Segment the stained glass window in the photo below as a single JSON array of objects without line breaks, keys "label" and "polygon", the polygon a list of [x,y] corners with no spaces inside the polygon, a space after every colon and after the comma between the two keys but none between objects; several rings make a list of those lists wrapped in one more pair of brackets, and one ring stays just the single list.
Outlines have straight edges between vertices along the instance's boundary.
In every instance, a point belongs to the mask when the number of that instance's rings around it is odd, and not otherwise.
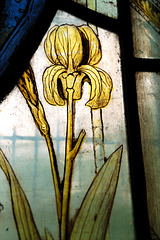
[{"label": "stained glass window", "polygon": [[159,239],[159,186],[158,182],[159,174],[159,164],[158,101],[159,76],[158,72],[159,56],[159,3],[155,1],[61,1],[57,4],[46,0],[36,1],[4,1],[0,22],[1,26],[1,81],[5,83],[1,91],[0,118],[0,179],[1,183],[0,188],[0,234],[3,240],[14,239],[58,239],[100,239],[108,240]]}]

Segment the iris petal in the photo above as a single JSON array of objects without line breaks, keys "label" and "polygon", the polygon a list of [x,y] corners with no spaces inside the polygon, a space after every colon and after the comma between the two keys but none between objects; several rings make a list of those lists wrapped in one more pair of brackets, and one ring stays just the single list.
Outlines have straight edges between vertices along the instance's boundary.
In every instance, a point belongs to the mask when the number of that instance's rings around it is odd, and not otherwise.
[{"label": "iris petal", "polygon": [[82,40],[79,32],[77,28],[78,27],[76,27],[72,25],[63,25],[57,29],[55,41],[55,46],[56,54],[58,58],[60,63],[70,72],[72,72],[78,67],[82,60],[83,54]]},{"label": "iris petal", "polygon": [[111,78],[110,77],[106,72],[98,68],[93,67],[88,65],[84,65],[80,67],[79,66],[78,70],[86,74],[86,75],[90,81],[91,88],[90,91],[90,96],[89,100],[86,105],[93,109],[98,109],[103,108],[107,106],[110,100],[111,96],[111,92],[113,87]]},{"label": "iris petal", "polygon": [[90,81],[91,88],[90,93],[90,97],[88,103],[86,105],[92,108],[97,108],[96,102],[96,98],[97,100],[99,96],[101,91],[101,78],[99,73],[94,67],[87,65],[83,65],[79,67],[78,70],[81,71],[81,72],[86,74]]},{"label": "iris petal", "polygon": [[54,65],[46,69],[43,75],[43,79],[44,95],[47,102],[53,105],[58,105],[62,106],[66,104],[67,92],[67,87],[74,89],[73,100],[79,100],[82,95],[82,90],[83,80],[90,82],[90,93],[89,100],[86,105],[93,109],[98,109],[107,106],[109,102],[111,97],[112,85],[112,81],[109,75],[104,71],[96,67],[95,65],[98,64],[102,57],[101,47],[99,39],[91,28],[85,25],[78,27],[72,25],[66,25],[57,26],[53,27],[48,33],[45,43],[45,51],[48,58]]},{"label": "iris petal", "polygon": [[59,62],[57,56],[55,52],[55,46],[54,48],[55,40],[56,32],[58,28],[58,26],[54,26],[54,27],[50,29],[47,35],[47,37],[44,44],[44,47],[46,55],[50,61],[54,64],[59,64]]},{"label": "iris petal", "polygon": [[48,68],[47,68],[44,73],[42,78],[43,80],[43,88],[44,96],[47,102],[52,105],[58,105],[62,106],[65,105],[66,102],[65,101],[59,94],[58,89],[58,85],[57,83],[58,79],[62,73],[66,72],[66,69],[62,66],[52,66]]},{"label": "iris petal", "polygon": [[98,38],[92,29],[88,26],[83,26],[79,27],[79,30],[82,31],[87,40],[89,44],[89,52],[88,65],[92,65],[91,66],[96,64],[99,63],[102,57],[101,47],[100,42]]},{"label": "iris petal", "polygon": [[112,81],[111,78],[104,70],[98,69],[98,71],[101,77],[101,80],[102,84],[100,96],[96,99],[96,102],[97,108],[102,108],[106,107],[109,103],[111,98],[111,94],[113,87]]}]

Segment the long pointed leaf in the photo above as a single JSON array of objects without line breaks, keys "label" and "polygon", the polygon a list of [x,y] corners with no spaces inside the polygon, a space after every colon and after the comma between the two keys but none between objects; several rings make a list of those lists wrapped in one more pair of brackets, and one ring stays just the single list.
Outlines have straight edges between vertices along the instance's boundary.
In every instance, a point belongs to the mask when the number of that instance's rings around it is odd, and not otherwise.
[{"label": "long pointed leaf", "polygon": [[46,227],[45,229],[45,240],[54,240],[54,239]]},{"label": "long pointed leaf", "polygon": [[24,192],[21,187],[15,175],[13,170],[10,165],[8,161],[3,153],[1,149],[0,150],[0,166],[5,174],[7,179],[9,183],[11,196],[12,205],[13,213],[19,237],[20,240],[38,240],[42,239],[40,237],[34,221],[32,213],[28,202]]},{"label": "long pointed leaf", "polygon": [[108,159],[106,163],[104,163],[94,179],[84,199],[79,212],[72,231],[70,240],[76,240],[104,240],[105,238],[107,228],[111,212],[116,191],[118,180],[120,168],[122,152],[123,147],[121,145]]}]

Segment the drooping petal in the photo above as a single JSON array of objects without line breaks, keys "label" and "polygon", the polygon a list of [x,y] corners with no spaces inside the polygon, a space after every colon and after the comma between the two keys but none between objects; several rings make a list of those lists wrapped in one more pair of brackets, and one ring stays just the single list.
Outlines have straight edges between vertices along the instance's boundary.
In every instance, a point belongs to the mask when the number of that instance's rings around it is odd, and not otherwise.
[{"label": "drooping petal", "polygon": [[72,25],[63,25],[58,28],[56,32],[55,44],[56,54],[60,63],[70,72],[72,72],[78,67],[82,60],[83,54],[82,40],[79,32],[77,28],[78,27],[76,27]]},{"label": "drooping petal", "polygon": [[46,55],[50,61],[54,64],[59,64],[59,61],[56,54],[55,49],[55,38],[56,32],[58,28],[58,26],[54,26],[54,27],[50,29],[47,35],[47,37],[44,43],[44,47]]},{"label": "drooping petal", "polygon": [[101,93],[101,77],[99,73],[94,67],[87,65],[83,65],[78,68],[78,71],[82,71],[80,72],[85,73],[90,81],[91,88],[90,93],[90,97],[88,103],[86,105],[92,108],[97,108],[97,104],[96,101],[100,95]]},{"label": "drooping petal", "polygon": [[83,26],[79,27],[79,30],[82,31],[85,37],[86,38],[89,45],[89,49],[87,50],[89,50],[88,63],[90,65],[94,65],[99,63],[102,57],[101,47],[100,42],[98,38],[92,29],[88,26]]},{"label": "drooping petal", "polygon": [[57,65],[59,66],[52,66],[46,69],[44,73],[43,74],[42,78],[43,84],[43,88],[44,96],[47,102],[52,105],[58,105],[62,106],[65,105],[66,102],[59,93],[58,88],[58,82],[57,84],[58,79],[62,73],[66,72],[66,70],[63,66]]},{"label": "drooping petal", "polygon": [[101,87],[101,91],[100,96],[96,99],[95,100],[94,108],[96,109],[97,107],[97,109],[106,107],[109,103],[111,98],[111,94],[113,87],[112,81],[111,78],[104,70],[98,69],[98,71],[101,77],[101,83],[102,83]]}]

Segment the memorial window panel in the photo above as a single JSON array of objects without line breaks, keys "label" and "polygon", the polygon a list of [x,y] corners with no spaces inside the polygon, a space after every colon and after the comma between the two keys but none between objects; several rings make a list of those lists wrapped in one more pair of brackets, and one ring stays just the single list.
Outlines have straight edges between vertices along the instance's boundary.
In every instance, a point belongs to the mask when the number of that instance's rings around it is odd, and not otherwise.
[{"label": "memorial window panel", "polygon": [[0,33],[2,37],[0,45],[0,74],[3,84],[0,94],[1,101],[0,106],[0,190],[2,197],[0,201],[0,235],[4,240],[43,239],[72,240],[77,239],[124,240],[159,239],[159,210],[158,201],[159,197],[158,174],[159,165],[158,108],[159,100],[158,96],[159,82],[158,66],[159,62],[159,1],[90,1],[61,1],[55,5],[52,1],[13,1],[3,1],[3,8],[0,21],[1,28]]}]

